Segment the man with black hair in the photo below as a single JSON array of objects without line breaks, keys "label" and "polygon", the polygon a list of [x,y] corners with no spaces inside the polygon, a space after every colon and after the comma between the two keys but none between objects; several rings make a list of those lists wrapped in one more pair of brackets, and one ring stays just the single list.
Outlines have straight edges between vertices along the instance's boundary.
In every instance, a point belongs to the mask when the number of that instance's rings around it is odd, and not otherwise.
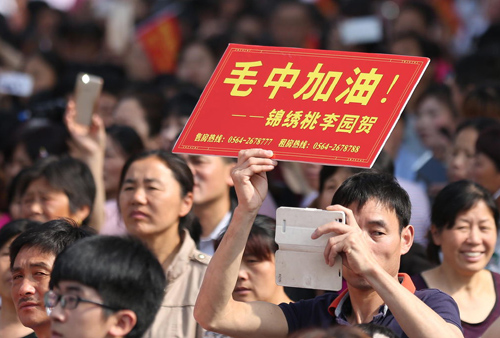
[{"label": "man with black hair", "polygon": [[96,236],[80,241],[63,252],[57,257],[51,274],[50,291],[45,294],[45,305],[51,307],[52,337],[93,338],[118,337],[141,338],[153,321],[162,301],[167,282],[161,265],[153,253],[138,240],[131,237]]},{"label": "man with black hair", "polygon": [[22,324],[34,330],[38,338],[45,338],[50,337],[50,322],[44,302],[44,295],[48,291],[50,276],[55,258],[61,252],[76,241],[94,234],[93,229],[86,227],[79,227],[74,221],[67,219],[57,219],[29,229],[17,237],[10,246],[10,256],[12,276],[12,298],[16,307],[17,313]]},{"label": "man with black hair", "polygon": [[311,235],[311,239],[334,233],[328,240],[324,251],[325,269],[332,266],[338,254],[342,257],[344,277],[348,288],[338,295],[330,293],[315,298],[294,303],[276,305],[264,302],[238,302],[231,297],[238,275],[239,267],[251,226],[266,195],[268,184],[266,174],[277,165],[273,152],[261,149],[240,150],[238,163],[231,173],[239,201],[227,231],[209,265],[195,305],[194,316],[205,329],[234,337],[285,337],[291,332],[310,327],[326,327],[337,324],[352,325],[363,323],[372,323],[388,327],[401,337],[419,338],[440,337],[463,337],[458,307],[451,297],[438,290],[432,289],[417,291],[408,275],[398,274],[400,257],[409,251],[413,241],[414,229],[409,223],[411,204],[407,194],[391,175],[377,173],[360,173],[349,178],[339,187],[328,210],[345,212],[345,223],[333,221],[318,227]]},{"label": "man with black hair", "polygon": [[234,206],[231,200],[230,189],[233,184],[231,177],[231,171],[235,164],[234,159],[215,156],[189,155],[182,156],[186,161],[193,174],[194,179],[193,198],[194,198],[193,211],[198,219],[200,228],[200,241],[199,245],[200,251],[210,255],[214,254],[214,242],[218,238],[220,233],[225,230],[231,219]]}]

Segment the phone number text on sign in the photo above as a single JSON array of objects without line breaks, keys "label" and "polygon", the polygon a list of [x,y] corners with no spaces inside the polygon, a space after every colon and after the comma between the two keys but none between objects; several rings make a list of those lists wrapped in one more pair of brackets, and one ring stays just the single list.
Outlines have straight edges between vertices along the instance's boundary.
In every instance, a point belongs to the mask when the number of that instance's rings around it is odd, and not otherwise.
[{"label": "phone number text on sign", "polygon": [[313,149],[328,150],[342,152],[351,152],[355,153],[359,152],[360,148],[360,146],[351,145],[339,144],[333,144],[327,143],[317,142],[313,145]]},{"label": "phone number text on sign", "polygon": [[273,139],[269,138],[262,138],[246,137],[248,138],[242,137],[232,136],[228,138],[228,143],[233,143],[248,144],[252,145],[253,144],[258,145],[262,145],[264,146],[269,145],[272,143]]},{"label": "phone number text on sign", "polygon": [[[312,149],[325,150],[330,150],[336,152],[343,152],[358,153],[362,147],[359,146],[333,143],[317,142],[312,145]],[[261,146],[267,146],[273,143],[274,139],[270,138],[249,137],[237,136],[231,136],[227,138],[228,144],[241,144]],[[310,147],[311,143],[306,140],[290,139],[280,139],[278,146],[280,148],[287,148],[306,149]],[[206,143],[224,143],[226,139],[222,134],[214,135],[216,134],[203,134],[199,133],[195,138],[195,142]],[[194,147],[190,149],[195,149],[199,147]]]}]

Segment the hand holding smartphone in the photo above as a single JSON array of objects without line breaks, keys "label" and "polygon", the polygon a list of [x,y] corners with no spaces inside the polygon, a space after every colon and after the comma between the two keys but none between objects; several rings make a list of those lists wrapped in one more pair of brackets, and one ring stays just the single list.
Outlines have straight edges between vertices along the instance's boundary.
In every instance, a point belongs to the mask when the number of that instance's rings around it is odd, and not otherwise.
[{"label": "hand holding smartphone", "polygon": [[317,227],[333,221],[345,223],[345,213],[340,211],[329,211],[311,208],[301,208],[279,207],[276,214],[276,231],[275,240],[280,249],[275,253],[276,265],[276,281],[278,285],[325,290],[340,290],[342,286],[342,259],[338,255],[333,268],[326,265],[323,254],[328,239],[336,234],[324,235],[317,239],[311,239],[311,235]]},{"label": "hand holding smartphone", "polygon": [[92,116],[96,108],[97,102],[98,99],[102,90],[103,80],[101,77],[84,73],[79,73],[76,80],[75,91],[76,116],[75,120],[78,124],[90,126],[92,120]]}]

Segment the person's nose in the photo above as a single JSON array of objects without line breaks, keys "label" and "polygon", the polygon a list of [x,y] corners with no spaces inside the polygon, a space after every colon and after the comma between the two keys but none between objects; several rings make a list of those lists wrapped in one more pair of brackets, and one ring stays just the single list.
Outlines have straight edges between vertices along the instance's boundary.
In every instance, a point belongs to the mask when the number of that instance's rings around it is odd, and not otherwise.
[{"label": "person's nose", "polygon": [[190,162],[192,161],[187,161],[188,166],[192,173],[194,179],[194,183],[196,184],[198,179],[197,173],[195,165],[192,165],[194,164]]},{"label": "person's nose", "polygon": [[464,166],[464,156],[459,154],[455,154],[457,155],[451,155],[451,158],[450,163],[453,168],[460,168]]},{"label": "person's nose", "polygon": [[26,207],[28,211],[29,215],[39,215],[43,214],[43,206],[40,200],[38,199],[33,199],[35,200],[26,203]]},{"label": "person's nose", "polygon": [[33,295],[35,294],[36,290],[35,286],[33,285],[33,281],[27,278],[23,278],[23,279],[19,288],[19,292],[18,290],[20,296]]},{"label": "person's nose", "polygon": [[146,204],[147,202],[147,198],[145,189],[141,187],[137,187],[139,188],[136,188],[133,194],[132,201],[135,204]]},{"label": "person's nose", "polygon": [[62,307],[59,302],[56,306],[50,309],[50,315],[49,315],[52,321],[57,322],[64,322],[66,318],[64,309]]},{"label": "person's nose", "polygon": [[243,263],[240,267],[238,275],[238,279],[241,280],[248,280],[249,274],[248,276],[248,271]]},{"label": "person's nose", "polygon": [[478,227],[474,226],[472,227],[471,227],[468,238],[468,242],[472,244],[480,244],[481,242],[480,230]]}]

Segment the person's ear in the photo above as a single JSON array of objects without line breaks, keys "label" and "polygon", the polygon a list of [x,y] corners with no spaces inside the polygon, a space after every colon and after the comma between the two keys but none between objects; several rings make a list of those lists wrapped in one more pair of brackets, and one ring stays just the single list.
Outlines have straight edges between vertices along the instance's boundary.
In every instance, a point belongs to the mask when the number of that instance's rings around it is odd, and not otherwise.
[{"label": "person's ear", "polygon": [[110,336],[115,337],[124,337],[132,331],[135,326],[137,322],[137,317],[135,313],[131,310],[126,309],[124,310],[120,310],[113,314],[113,322],[111,326],[108,331]]},{"label": "person's ear", "polygon": [[191,192],[187,192],[185,196],[182,199],[182,203],[181,208],[179,213],[179,217],[183,217],[187,215],[191,209],[193,205],[193,193]]},{"label": "person's ear", "polygon": [[403,255],[407,253],[410,249],[413,243],[414,237],[414,228],[412,225],[408,225],[402,229],[401,236],[401,255]]},{"label": "person's ear", "polygon": [[430,228],[429,232],[430,231],[432,238],[432,240],[436,246],[441,246],[442,239],[442,235],[441,233],[434,224],[431,224]]},{"label": "person's ear", "polygon": [[226,164],[226,184],[231,187],[235,186],[231,176],[232,169],[234,168],[236,164],[235,162],[230,162],[232,163]]},{"label": "person's ear", "polygon": [[79,224],[77,225],[81,225],[83,221],[84,220],[89,216],[90,212],[90,207],[86,205],[81,207],[74,213],[73,213],[71,218],[77,222]]}]

